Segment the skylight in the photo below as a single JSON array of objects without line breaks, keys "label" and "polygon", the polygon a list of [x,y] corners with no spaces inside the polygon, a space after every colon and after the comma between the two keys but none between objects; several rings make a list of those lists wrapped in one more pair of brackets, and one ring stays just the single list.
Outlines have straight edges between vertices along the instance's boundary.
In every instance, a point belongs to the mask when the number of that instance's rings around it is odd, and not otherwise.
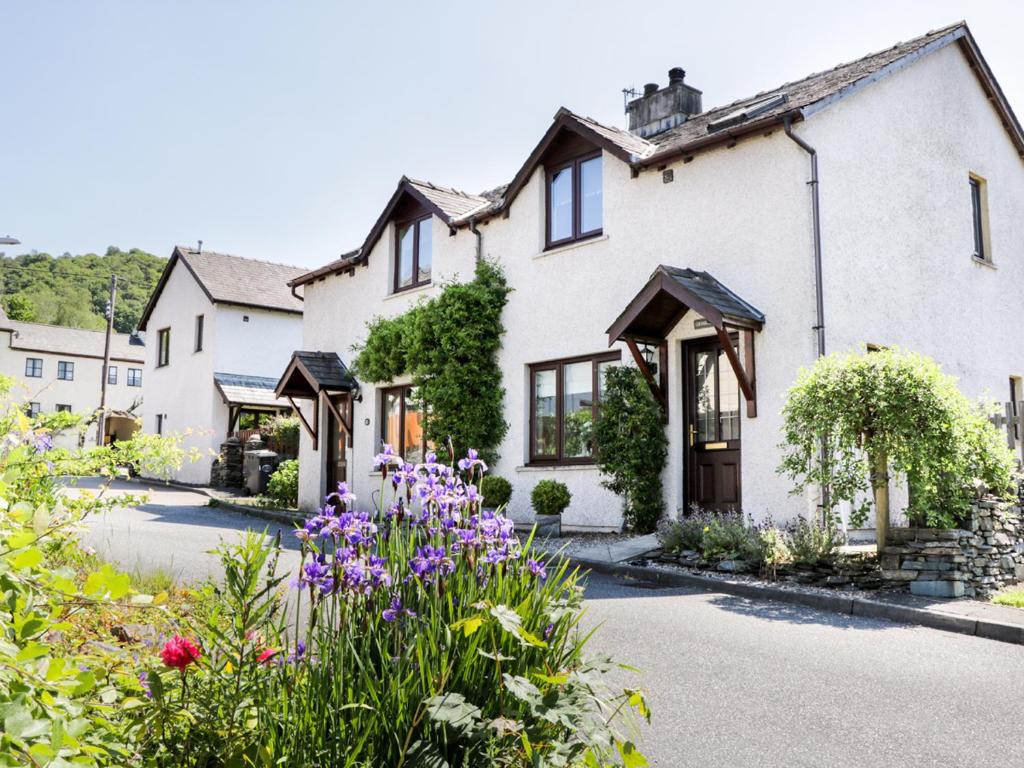
[{"label": "skylight", "polygon": [[782,105],[788,101],[788,94],[784,92],[748,104],[708,123],[708,131],[712,132],[740,124]]}]

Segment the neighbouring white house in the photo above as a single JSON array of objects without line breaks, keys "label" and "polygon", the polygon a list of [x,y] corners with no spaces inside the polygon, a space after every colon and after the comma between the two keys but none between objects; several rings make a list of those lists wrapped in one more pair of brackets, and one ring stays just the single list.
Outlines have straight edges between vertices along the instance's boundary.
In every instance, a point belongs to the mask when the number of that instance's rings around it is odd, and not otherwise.
[{"label": "neighbouring white house", "polygon": [[780,521],[815,510],[817,498],[790,496],[790,483],[778,474],[782,398],[800,371],[824,351],[850,350],[862,344],[897,346],[934,356],[971,397],[1020,400],[1024,361],[1024,133],[965,23],[960,23],[727,105],[705,111],[702,94],[674,68],[665,87],[650,84],[627,105],[628,131],[561,109],[508,185],[478,196],[404,177],[360,248],[291,282],[304,295],[303,341],[277,388],[300,404],[306,424],[300,447],[300,505],[311,508],[342,477],[368,506],[379,481],[370,464],[382,441],[410,457],[423,454],[419,415],[409,406],[408,380],[380,386],[354,381],[345,366],[373,316],[396,316],[449,281],[471,278],[478,257],[500,262],[513,289],[503,316],[505,334],[500,355],[508,430],[494,471],[513,482],[511,514],[530,520],[530,491],[541,478],[561,479],[573,493],[563,524],[570,528],[615,529],[621,522],[621,501],[603,488],[588,446],[570,445],[563,426],[573,414],[598,408],[601,370],[608,364],[638,364],[667,409],[670,454],[663,481],[668,509],[735,507]]},{"label": "neighbouring white house", "polygon": [[304,272],[301,268],[176,246],[138,323],[150,341],[145,363],[146,433],[184,435],[185,448],[199,448],[202,458],[185,464],[174,476],[176,481],[194,484],[209,484],[212,463],[225,439],[235,433],[246,416],[291,411],[286,401],[276,399],[274,390],[279,374],[302,339],[302,302],[287,284]]},{"label": "neighbouring white house", "polygon": [[[105,346],[105,332],[10,320],[0,310],[0,373],[16,380],[13,397],[24,400],[31,414],[65,411],[87,415],[91,423],[81,437],[85,445],[96,445],[96,421],[93,417],[100,406]],[[137,430],[142,415],[145,348],[142,339],[136,335],[113,333],[111,339],[110,363],[107,379],[106,416],[104,423],[105,440],[130,438]],[[57,436],[55,442],[58,446],[72,448],[78,445],[80,435],[69,432]]]}]

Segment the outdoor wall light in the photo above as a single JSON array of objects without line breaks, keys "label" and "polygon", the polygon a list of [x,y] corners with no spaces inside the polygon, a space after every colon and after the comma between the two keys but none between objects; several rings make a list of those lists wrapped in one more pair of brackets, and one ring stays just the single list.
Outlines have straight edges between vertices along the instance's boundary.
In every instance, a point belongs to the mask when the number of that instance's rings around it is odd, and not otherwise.
[{"label": "outdoor wall light", "polygon": [[651,376],[657,376],[658,365],[655,360],[656,354],[656,348],[646,342],[641,344],[641,354],[650,372]]}]

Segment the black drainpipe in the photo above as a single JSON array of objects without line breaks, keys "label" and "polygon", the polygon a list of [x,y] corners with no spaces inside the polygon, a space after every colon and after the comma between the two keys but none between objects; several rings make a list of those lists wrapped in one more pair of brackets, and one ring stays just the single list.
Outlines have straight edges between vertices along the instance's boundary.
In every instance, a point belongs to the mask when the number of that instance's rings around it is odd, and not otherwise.
[{"label": "black drainpipe", "polygon": [[299,295],[296,291],[297,286],[290,286],[291,294],[297,299],[302,302],[304,302],[304,297]]},{"label": "black drainpipe", "polygon": [[475,217],[470,217],[468,224],[468,228],[476,237],[476,249],[475,253],[476,257],[476,262],[479,263],[482,257],[482,233],[477,229]]},{"label": "black drainpipe", "polygon": [[[787,116],[783,118],[785,134],[810,156],[811,180],[807,183],[811,186],[812,196],[813,249],[814,255],[816,314],[817,353],[819,358],[826,355],[823,293],[822,280],[822,257],[817,150],[792,132],[792,118]],[[820,489],[822,522],[828,524],[826,512],[830,507],[829,499],[830,493],[829,485],[823,483]],[[823,463],[827,454],[827,448],[823,438],[820,450],[820,456]]]},{"label": "black drainpipe", "polygon": [[813,245],[814,257],[816,306],[816,324],[814,328],[817,335],[817,347],[818,357],[826,355],[823,291],[822,282],[822,255],[819,194],[819,182],[817,156],[816,150],[792,131],[792,117],[787,116],[782,119],[786,135],[810,156],[811,180],[807,183],[811,186],[812,199]]}]

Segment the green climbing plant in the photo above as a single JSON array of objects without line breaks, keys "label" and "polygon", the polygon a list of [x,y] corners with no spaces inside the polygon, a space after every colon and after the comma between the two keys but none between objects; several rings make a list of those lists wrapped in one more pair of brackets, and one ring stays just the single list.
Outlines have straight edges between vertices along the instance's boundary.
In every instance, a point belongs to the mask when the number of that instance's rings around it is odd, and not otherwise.
[{"label": "green climbing plant", "polygon": [[366,341],[355,349],[354,369],[358,378],[374,383],[389,382],[407,374],[412,378],[427,440],[436,445],[445,445],[450,438],[456,455],[464,455],[470,447],[476,447],[485,458],[492,461],[508,427],[503,414],[504,389],[497,357],[504,331],[501,317],[510,289],[501,268],[493,261],[481,260],[477,264],[473,281],[446,283],[439,294],[417,304],[404,314],[391,318],[376,317],[369,323]]}]

